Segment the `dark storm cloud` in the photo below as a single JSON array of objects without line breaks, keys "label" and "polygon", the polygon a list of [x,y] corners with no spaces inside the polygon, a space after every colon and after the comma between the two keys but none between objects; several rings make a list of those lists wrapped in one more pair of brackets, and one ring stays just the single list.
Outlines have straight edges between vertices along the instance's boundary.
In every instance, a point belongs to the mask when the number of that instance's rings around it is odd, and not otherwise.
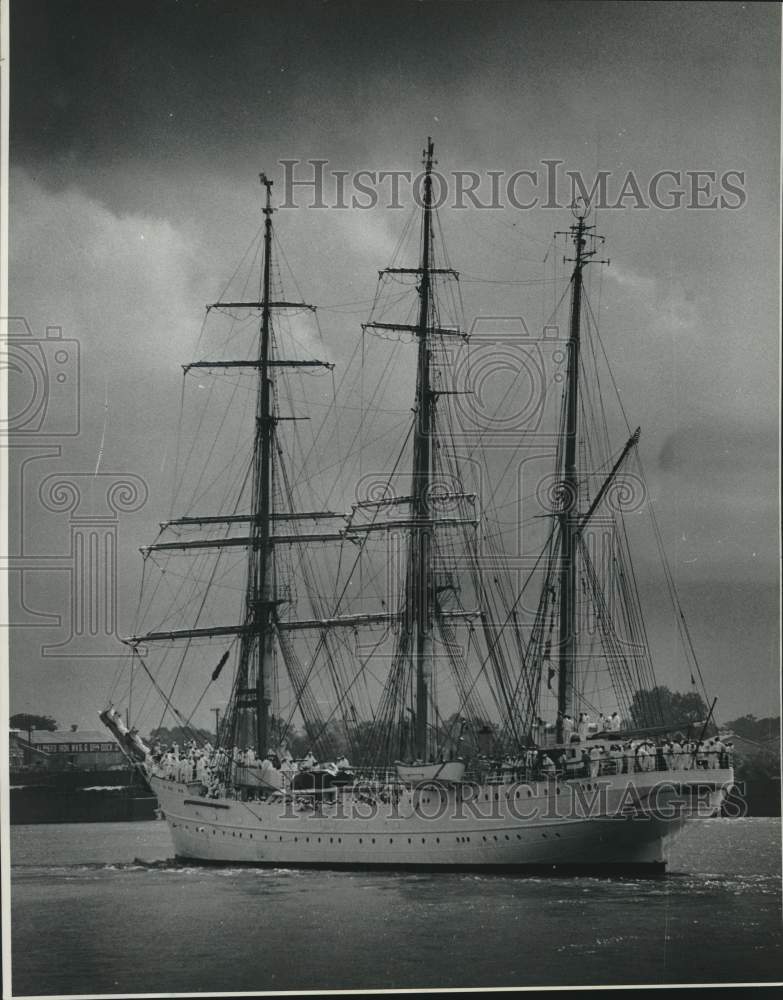
[{"label": "dark storm cloud", "polygon": [[[291,4],[243,2],[139,2],[135,0],[65,2],[33,0],[13,6],[14,84],[12,100],[12,145],[17,163],[51,159],[115,161],[140,152],[156,160],[178,155],[200,159],[248,142],[248,135],[275,129],[292,119],[304,133],[337,123],[343,106],[391,102],[411,78],[445,88],[482,62],[483,40],[504,10],[505,4],[397,3],[392,7],[352,2]],[[348,136],[350,122],[343,122],[343,137],[363,146],[360,135]]]},{"label": "dark storm cloud", "polygon": [[764,57],[776,48],[776,12],[756,9],[751,17],[743,5],[478,2],[325,2],[275,3],[157,0],[29,0],[11,5],[13,80],[11,99],[11,138],[14,161],[41,168],[51,183],[79,169],[139,158],[149,161],[212,161],[252,142],[278,142],[293,130],[301,144],[326,139],[354,157],[375,150],[382,135],[392,148],[406,122],[423,114],[438,116],[443,128],[458,127],[463,148],[479,155],[493,152],[494,137],[515,135],[520,143],[534,145],[542,135],[557,137],[575,114],[612,131],[632,118],[649,125],[664,117],[670,139],[686,145],[701,87],[709,87],[716,99],[712,107],[699,107],[699,118],[716,121],[716,139],[724,128],[742,131],[758,116],[774,122],[774,107],[749,100],[750,93],[775,88],[773,64]]}]

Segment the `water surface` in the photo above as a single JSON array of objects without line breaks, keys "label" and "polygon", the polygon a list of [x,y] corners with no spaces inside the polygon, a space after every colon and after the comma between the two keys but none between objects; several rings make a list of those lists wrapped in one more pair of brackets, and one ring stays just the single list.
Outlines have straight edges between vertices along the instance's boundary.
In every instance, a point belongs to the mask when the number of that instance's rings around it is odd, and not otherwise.
[{"label": "water surface", "polygon": [[12,930],[14,995],[88,993],[109,994],[320,989],[751,982],[782,980],[780,819],[746,818],[692,822],[673,847],[669,874],[662,878],[552,878],[466,873],[337,872],[287,869],[204,868],[175,863],[167,828],[163,822],[43,825],[12,828]]}]

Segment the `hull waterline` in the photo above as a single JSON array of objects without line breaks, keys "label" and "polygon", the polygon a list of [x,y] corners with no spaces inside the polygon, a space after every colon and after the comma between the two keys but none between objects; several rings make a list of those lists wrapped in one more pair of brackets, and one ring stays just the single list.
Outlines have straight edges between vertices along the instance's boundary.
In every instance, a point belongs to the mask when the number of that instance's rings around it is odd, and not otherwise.
[{"label": "hull waterline", "polygon": [[734,775],[722,769],[695,781],[693,772],[625,776],[613,779],[486,786],[425,786],[401,790],[395,800],[339,793],[332,801],[297,796],[262,802],[201,798],[199,785],[152,777],[151,782],[170,830],[176,856],[192,862],[262,866],[467,869],[473,868],[584,871],[665,870],[670,843],[691,816],[715,815]]}]

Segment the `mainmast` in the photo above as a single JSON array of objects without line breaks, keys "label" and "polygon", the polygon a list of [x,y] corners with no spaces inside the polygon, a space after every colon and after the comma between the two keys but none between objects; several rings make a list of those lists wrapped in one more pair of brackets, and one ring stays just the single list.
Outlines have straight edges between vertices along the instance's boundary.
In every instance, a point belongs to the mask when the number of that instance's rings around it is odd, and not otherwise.
[{"label": "mainmast", "polygon": [[429,504],[433,394],[430,385],[430,360],[429,321],[431,290],[432,192],[433,141],[430,137],[424,155],[425,169],[423,195],[422,242],[419,285],[418,350],[416,407],[413,453],[412,514],[419,524],[412,533],[412,592],[409,596],[415,628],[415,662],[416,666],[415,711],[415,756],[426,762],[428,746],[428,703],[432,669],[432,531]]}]

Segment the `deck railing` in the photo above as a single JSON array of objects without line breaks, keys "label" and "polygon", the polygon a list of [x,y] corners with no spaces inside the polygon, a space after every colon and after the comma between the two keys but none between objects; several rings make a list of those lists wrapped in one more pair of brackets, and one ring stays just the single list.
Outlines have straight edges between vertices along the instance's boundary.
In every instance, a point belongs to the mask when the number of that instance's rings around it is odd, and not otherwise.
[{"label": "deck railing", "polygon": [[[626,749],[619,753],[605,753],[593,759],[586,754],[581,758],[536,759],[528,764],[518,761],[501,763],[490,761],[469,767],[464,774],[464,782],[494,785],[537,782],[555,779],[563,780],[655,772],[663,774],[675,771],[693,771],[701,774],[716,769],[732,767],[732,754],[727,751],[682,751],[678,753],[659,752],[642,754]],[[395,768],[351,768],[352,780],[316,787],[296,789],[291,786],[290,779],[284,780],[281,791],[320,795],[323,791],[335,792],[339,786],[349,789],[360,784],[378,789],[402,785]],[[183,782],[204,781],[204,772],[186,761],[179,761],[167,768],[156,767],[154,772],[159,776]],[[243,767],[235,767],[228,777],[229,781],[241,786],[251,782],[242,780]],[[269,785],[264,791],[273,791]]]},{"label": "deck railing", "polygon": [[606,776],[652,772],[668,772],[686,770],[702,772],[732,766],[732,753],[725,751],[704,751],[671,753],[639,754],[625,749],[619,755],[605,754],[593,759],[588,757],[558,760],[546,765],[538,761],[532,764],[508,764],[480,769],[472,769],[466,773],[466,779],[488,784],[506,784],[516,782],[542,781],[552,777],[563,779]]}]

